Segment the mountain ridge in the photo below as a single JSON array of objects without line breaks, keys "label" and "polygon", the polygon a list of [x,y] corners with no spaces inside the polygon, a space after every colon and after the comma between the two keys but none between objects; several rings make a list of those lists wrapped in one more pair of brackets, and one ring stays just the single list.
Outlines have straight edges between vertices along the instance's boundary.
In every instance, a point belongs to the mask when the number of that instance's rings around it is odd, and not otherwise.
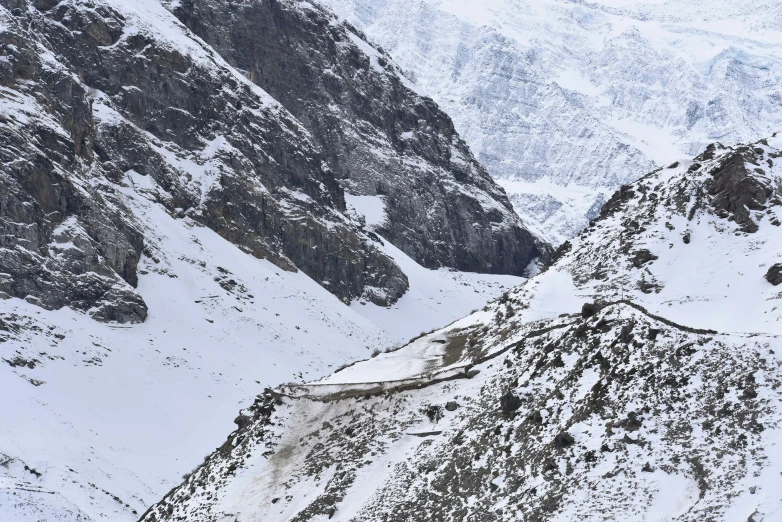
[{"label": "mountain ridge", "polygon": [[[575,520],[646,520],[650,517],[672,520],[770,520],[782,511],[776,492],[782,456],[775,443],[780,425],[780,360],[779,293],[771,276],[778,252],[768,248],[779,235],[781,137],[735,147],[712,145],[694,161],[680,162],[655,171],[616,192],[587,230],[562,247],[547,269],[470,316],[420,338],[400,350],[360,362],[319,381],[268,390],[236,420],[239,427],[207,461],[143,517],[144,521],[237,518],[244,520],[352,520]],[[395,382],[377,382],[382,374],[394,376]]]}]

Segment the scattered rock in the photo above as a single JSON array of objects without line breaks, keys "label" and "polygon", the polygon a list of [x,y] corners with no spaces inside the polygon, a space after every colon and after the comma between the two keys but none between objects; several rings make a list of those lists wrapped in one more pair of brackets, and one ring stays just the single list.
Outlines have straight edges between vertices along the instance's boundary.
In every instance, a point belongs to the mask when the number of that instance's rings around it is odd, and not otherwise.
[{"label": "scattered rock", "polygon": [[559,449],[563,449],[569,447],[573,445],[575,441],[572,435],[566,432],[560,432],[554,439],[554,443],[555,447]]},{"label": "scattered rock", "polygon": [[642,419],[636,412],[632,411],[628,413],[626,418],[619,423],[619,426],[630,432],[638,430],[642,425]]},{"label": "scattered rock", "polygon": [[703,184],[711,198],[711,203],[717,215],[727,215],[746,232],[753,233],[758,230],[758,226],[751,218],[751,210],[765,210],[768,197],[774,192],[771,188],[762,184],[756,177],[752,176],[746,165],[747,159],[746,154],[753,154],[745,148],[739,148],[722,162],[719,167],[711,171],[711,178]]},{"label": "scattered rock", "polygon": [[650,261],[657,260],[658,256],[654,255],[647,249],[640,249],[635,252],[632,261],[633,267],[639,268]]},{"label": "scattered rock", "polygon": [[582,307],[581,314],[582,318],[586,319],[591,317],[595,315],[599,312],[600,308],[596,303],[584,303]]},{"label": "scattered rock", "polygon": [[443,411],[443,407],[439,405],[430,405],[425,409],[424,413],[432,423],[436,423],[443,418],[444,415]]},{"label": "scattered rock", "polygon": [[500,404],[502,412],[507,415],[511,414],[518,410],[521,407],[522,403],[521,399],[512,392],[508,391],[507,393],[500,398]]},{"label": "scattered rock", "polygon": [[239,430],[241,430],[251,423],[252,418],[245,415],[241,414],[235,418],[233,423],[237,425]]},{"label": "scattered rock", "polygon": [[777,263],[770,267],[765,276],[765,279],[770,283],[775,286],[782,284],[782,263]]}]

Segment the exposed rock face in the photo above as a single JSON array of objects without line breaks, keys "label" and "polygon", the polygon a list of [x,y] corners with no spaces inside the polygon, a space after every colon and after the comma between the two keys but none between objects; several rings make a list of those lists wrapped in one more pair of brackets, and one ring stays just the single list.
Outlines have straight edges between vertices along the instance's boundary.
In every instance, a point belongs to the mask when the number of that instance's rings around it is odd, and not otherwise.
[{"label": "exposed rock face", "polygon": [[[338,513],[341,521],[418,520],[417,513],[429,513],[427,519],[439,521],[588,520],[642,520],[627,513],[650,513],[660,483],[641,480],[642,475],[659,468],[658,479],[687,485],[675,494],[687,513],[672,519],[678,521],[723,520],[732,495],[742,490],[740,483],[768,467],[746,456],[765,451],[777,402],[760,398],[782,383],[778,370],[768,359],[752,356],[773,337],[745,338],[694,333],[660,322],[630,306],[613,304],[587,320],[571,316],[548,321],[543,334],[527,325],[493,348],[507,364],[477,361],[478,376],[425,385],[416,391],[390,389],[374,395],[323,394],[311,386],[305,396],[266,394],[244,413],[252,422],[237,431],[189,478],[141,518],[147,522],[221,519],[229,513],[242,519],[310,521]],[[445,430],[414,444],[412,435],[431,425],[418,409],[436,397],[450,397],[457,394],[471,396],[469,403],[440,421]],[[615,346],[628,319],[638,332],[659,331],[655,341],[638,340],[628,349],[608,349],[597,359],[593,345]],[[507,385],[521,394],[512,417],[497,409],[497,395]],[[762,390],[739,401],[728,401],[725,390],[744,389],[750,374],[765,384]],[[477,344],[496,342],[504,325],[492,323],[487,334],[474,334]],[[317,421],[302,429],[299,420],[304,415]],[[689,385],[695,374],[704,382],[698,386]],[[371,492],[364,477],[371,477]],[[596,328],[603,321],[611,326]]]},{"label": "exposed rock face", "polygon": [[[134,11],[130,5],[113,1],[55,3],[2,0],[3,56],[0,69],[5,101],[25,117],[11,116],[0,121],[3,160],[1,213],[5,251],[0,254],[1,288],[8,295],[27,298],[51,309],[67,305],[87,310],[99,320],[142,321],[147,313],[144,303],[131,287],[137,284],[136,266],[144,247],[143,234],[122,202],[121,189],[131,176],[146,176],[163,191],[159,202],[173,214],[204,224],[257,257],[267,258],[285,270],[300,269],[345,301],[362,296],[381,305],[393,302],[407,290],[407,278],[390,258],[380,252],[371,234],[345,215],[344,195],[334,174],[302,125],[273,99],[222,61],[213,50],[193,38],[160,5],[157,12]],[[155,31],[155,18],[169,17],[173,33]]]},{"label": "exposed rock face", "polygon": [[758,225],[752,220],[750,212],[765,210],[768,197],[773,193],[773,188],[767,181],[759,178],[766,173],[757,162],[765,155],[762,147],[757,151],[748,147],[741,147],[724,159],[719,166],[711,172],[711,177],[704,185],[708,194],[712,196],[711,203],[720,217],[726,217],[742,226],[742,230],[755,233],[758,229]]},{"label": "exposed rock face", "polygon": [[25,3],[4,1],[3,6],[20,12],[15,18],[0,10],[3,24],[11,24],[11,29],[1,31],[0,85],[3,89],[0,117],[0,228],[2,247],[0,251],[0,289],[5,296],[19,297],[49,309],[67,306],[86,311],[99,321],[142,322],[147,314],[146,305],[133,288],[138,282],[136,269],[143,247],[143,236],[114,192],[100,178],[94,155],[96,136],[91,100],[84,85],[73,77],[69,71],[52,63],[52,57],[42,53],[33,34]]},{"label": "exposed rock face", "polygon": [[[522,219],[555,245],[578,234],[613,191],[661,165],[698,154],[709,143],[719,139],[725,143],[746,142],[782,129],[782,53],[777,43],[782,6],[774,1],[737,0],[642,2],[503,0],[485,0],[479,9],[467,9],[465,0],[320,0],[383,47],[426,94],[432,97],[450,116],[475,155],[505,189]],[[693,42],[725,50],[703,57],[692,53]],[[730,33],[722,32],[720,23],[732,20]],[[659,142],[649,138],[658,131]],[[649,31],[650,23],[660,30]]]},{"label": "exposed rock face", "polygon": [[432,100],[413,93],[388,54],[366,42],[362,33],[349,25],[338,23],[334,16],[311,3],[292,0],[271,1],[245,0],[229,3],[212,0],[188,0],[172,3],[173,11],[185,25],[216,49],[224,58],[278,100],[306,127],[325,154],[325,161],[349,194],[382,197],[387,218],[375,230],[424,266],[432,268],[446,266],[468,271],[521,275],[532,259],[547,254],[547,248],[522,227],[504,192],[491,179],[455,131],[451,121]]}]

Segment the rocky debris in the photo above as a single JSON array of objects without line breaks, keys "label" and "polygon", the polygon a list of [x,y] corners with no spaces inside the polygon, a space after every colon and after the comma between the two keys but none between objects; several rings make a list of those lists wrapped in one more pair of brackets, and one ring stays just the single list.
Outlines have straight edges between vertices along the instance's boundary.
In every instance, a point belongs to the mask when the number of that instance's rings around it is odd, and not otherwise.
[{"label": "rocky debris", "polygon": [[627,414],[627,418],[623,420],[618,423],[618,426],[623,428],[627,431],[632,432],[640,429],[643,425],[643,419],[634,411],[632,411]]},{"label": "rocky debris", "polygon": [[571,446],[576,442],[572,435],[566,432],[562,432],[557,434],[553,441],[554,445],[557,449],[564,449]]},{"label": "rocky debris", "polygon": [[632,259],[632,263],[634,267],[639,268],[645,264],[651,261],[659,259],[659,257],[653,254],[647,249],[642,249],[635,252]]},{"label": "rocky debris", "polygon": [[455,411],[459,408],[459,404],[454,401],[450,401],[446,403],[445,408],[447,411],[451,412]]},{"label": "rocky debris", "polygon": [[[727,149],[689,173],[686,167],[658,171],[617,193],[612,209],[568,246],[546,272],[507,293],[476,316],[493,318],[470,336],[472,377],[426,381],[402,390],[327,406],[323,420],[334,426],[339,412],[346,412],[357,432],[385,432],[384,450],[368,440],[352,464],[341,464],[349,481],[317,487],[321,499],[348,498],[354,483],[353,474],[377,453],[395,454],[395,442],[410,434],[420,434],[421,412],[447,395],[471,397],[436,438],[427,435],[413,454],[370,469],[384,477],[382,485],[351,519],[376,520],[379,514],[404,521],[414,513],[443,513],[440,519],[499,520],[584,520],[594,516],[622,518],[628,512],[643,512],[657,490],[641,474],[663,474],[692,482],[695,494],[686,498],[689,521],[720,517],[729,507],[743,479],[760,473],[765,464],[764,435],[782,414],[764,390],[782,385],[774,355],[780,339],[769,334],[724,334],[683,325],[649,311],[640,304],[647,297],[659,313],[675,314],[673,303],[705,303],[695,286],[676,290],[676,300],[655,297],[663,282],[653,271],[669,267],[671,250],[684,257],[698,251],[673,244],[681,225],[714,228],[710,234],[739,242],[747,240],[718,217],[703,184],[734,149]],[[276,461],[290,477],[317,463],[317,469],[331,469],[337,454],[356,450],[320,430],[292,464],[287,451]],[[534,303],[538,293],[548,296],[551,289],[589,299],[579,315],[571,299],[556,319],[539,319],[539,311],[550,303]],[[172,508],[181,518],[200,509],[214,510],[215,502],[190,499],[183,489],[176,500],[160,504],[156,512]],[[288,501],[301,520],[311,520],[320,507]],[[753,237],[752,251],[761,251],[773,226]],[[310,399],[300,398],[290,407],[311,411]],[[292,441],[309,440],[295,428],[291,428]],[[233,505],[227,492],[218,506]],[[269,496],[282,497],[281,493],[272,486]],[[692,419],[703,419],[695,431]],[[749,172],[763,182],[763,173]],[[711,254],[730,255],[731,249]],[[524,318],[529,307],[534,319]]]},{"label": "rocky debris", "polygon": [[535,239],[523,226],[503,191],[489,176],[457,134],[451,121],[431,99],[416,95],[386,52],[368,42],[358,29],[338,21],[334,15],[312,3],[303,8],[294,0],[267,2],[244,0],[228,3],[212,0],[185,0],[171,4],[173,13],[191,30],[212,46],[219,54],[277,100],[303,124],[324,154],[324,161],[347,192],[357,196],[377,196],[384,202],[386,219],[374,229],[422,265],[432,268],[446,266],[468,271],[521,275],[534,257],[547,257],[549,247]]},{"label": "rocky debris", "polygon": [[605,218],[614,214],[623,208],[623,204],[631,200],[635,197],[635,193],[629,185],[622,185],[603,206],[600,211],[600,218]]},{"label": "rocky debris", "polygon": [[584,303],[581,310],[581,317],[585,319],[592,317],[599,312],[600,306],[596,303]]},{"label": "rocky debris", "polygon": [[[218,488],[191,492],[184,485],[152,511],[175,514],[162,520],[184,520],[196,512],[216,517],[226,510],[272,518],[288,508],[300,520],[314,520],[324,506],[348,505],[360,474],[372,474],[381,483],[361,506],[352,505],[351,520],[409,520],[419,513],[437,513],[434,520],[554,520],[625,519],[628,513],[646,513],[661,489],[644,474],[689,484],[679,499],[687,508],[681,521],[721,520],[746,488],[746,480],[771,471],[768,448],[778,429],[782,412],[771,391],[782,386],[776,353],[781,349],[779,336],[761,329],[751,334],[724,333],[674,322],[680,310],[702,310],[705,317],[721,302],[705,297],[699,282],[680,281],[674,292],[662,284],[679,262],[701,266],[689,255],[723,256],[704,264],[712,276],[742,253],[750,257],[750,266],[762,266],[778,229],[758,218],[759,233],[751,236],[729,225],[714,207],[704,184],[736,149],[724,149],[691,172],[684,166],[656,171],[616,194],[612,208],[571,243],[545,272],[510,291],[470,318],[480,325],[469,335],[470,372],[435,378],[431,367],[411,384],[372,395],[349,383],[327,396],[296,395],[287,414],[275,418],[274,436],[288,441],[283,449],[267,445],[257,449],[245,472],[263,474],[272,469],[288,477],[299,477],[262,493],[270,498],[283,498],[286,492],[314,482],[322,470],[337,469],[341,480],[314,486],[306,502],[291,499],[267,512],[262,498],[255,507],[243,503],[247,498],[225,472],[238,461],[215,458],[209,480]],[[466,399],[436,437],[431,435],[424,413],[432,405],[457,395]],[[698,227],[699,241],[718,248],[685,248],[678,240],[682,227]],[[778,172],[752,172],[747,175],[775,186]],[[773,313],[776,298],[768,287],[757,297]],[[364,441],[338,437],[347,422]],[[303,430],[299,420],[305,412],[317,420]],[[406,454],[411,435],[421,435],[420,445]],[[236,453],[256,447],[259,434]],[[646,295],[640,283],[663,289]],[[734,265],[727,274],[743,282]],[[409,357],[412,345],[394,353]],[[247,432],[266,433],[254,424]],[[451,330],[445,329],[436,336],[445,339]],[[751,284],[757,273],[746,269]]]},{"label": "rocky debris", "polygon": [[[148,512],[143,521],[157,521],[219,518],[226,513],[273,519],[283,510],[290,509],[294,520],[312,520],[351,501],[363,486],[359,473],[381,479],[375,491],[352,513],[351,520],[375,520],[384,512],[393,520],[415,519],[414,513],[441,513],[434,520],[551,520],[564,509],[568,520],[585,520],[593,513],[620,518],[631,510],[644,510],[654,489],[640,474],[654,472],[709,484],[693,496],[688,521],[720,516],[730,504],[731,493],[744,486],[741,481],[765,466],[748,455],[763,455],[763,425],[775,406],[759,399],[722,406],[725,390],[744,385],[746,375],[754,375],[764,388],[782,385],[774,363],[753,355],[774,338],[700,334],[673,328],[626,304],[614,304],[600,311],[596,320],[612,319],[609,331],[576,335],[581,322],[571,323],[567,317],[551,320],[544,334],[526,324],[517,335],[502,342],[515,365],[495,364],[491,358],[477,365],[482,371],[472,379],[423,384],[417,389],[366,397],[336,399],[324,405],[321,398],[300,397],[231,435],[225,446],[232,451],[214,454],[194,475]],[[441,396],[446,390],[477,394],[438,435],[421,429],[421,411],[429,407],[431,398]],[[253,502],[231,481],[234,472],[242,467],[249,473],[275,469],[285,483],[270,485]],[[638,331],[659,331],[656,342],[637,345],[631,355],[607,346],[630,321]],[[509,418],[496,410],[496,397],[503,388],[508,401],[523,389],[530,401],[513,404],[516,415]],[[492,323],[484,342],[494,343],[504,324]],[[313,484],[324,470],[334,470],[340,479]],[[699,386],[680,385],[682,376],[700,374]],[[707,437],[691,429],[692,418],[710,420],[702,428]],[[311,493],[305,501],[291,495],[306,482]],[[555,357],[568,361],[563,368],[538,364]],[[409,444],[410,436],[422,439],[409,453],[397,451]],[[316,420],[301,430],[299,420],[305,411]],[[604,346],[604,364],[594,358],[594,345]],[[501,499],[513,508],[498,512],[493,509]],[[352,437],[342,435],[346,424],[355,429]],[[678,349],[692,343],[698,350]]]},{"label": "rocky debris", "polygon": [[775,286],[782,284],[782,263],[776,263],[769,268],[764,278],[770,283]]},{"label": "rocky debris", "polygon": [[425,408],[424,413],[431,423],[436,423],[444,417],[443,407],[439,405],[430,405]]},{"label": "rocky debris", "polygon": [[233,423],[237,425],[239,430],[240,430],[246,427],[250,423],[252,419],[249,416],[241,414],[235,418]]},{"label": "rocky debris", "polygon": [[[737,234],[756,234],[761,227],[772,225],[779,219],[776,201],[780,200],[781,178],[776,167],[761,169],[753,165],[768,165],[767,160],[779,155],[779,142],[769,140],[748,146],[724,147],[715,145],[700,162],[698,170],[690,171],[686,164],[654,171],[632,184],[623,187],[613,195],[593,224],[554,255],[557,265],[567,264],[571,269],[577,286],[587,284],[602,285],[602,291],[613,287],[615,299],[627,294],[639,298],[665,293],[665,275],[672,258],[684,256],[674,245],[691,244],[696,230],[702,230],[705,221],[719,236],[702,235],[697,245],[712,244],[728,226]],[[764,243],[769,242],[767,230],[757,241]],[[626,266],[636,269],[627,274]]]},{"label": "rocky debris", "polygon": [[719,143],[710,143],[706,148],[703,153],[700,154],[693,159],[697,162],[702,162],[714,159],[718,151],[726,149],[723,145]]}]

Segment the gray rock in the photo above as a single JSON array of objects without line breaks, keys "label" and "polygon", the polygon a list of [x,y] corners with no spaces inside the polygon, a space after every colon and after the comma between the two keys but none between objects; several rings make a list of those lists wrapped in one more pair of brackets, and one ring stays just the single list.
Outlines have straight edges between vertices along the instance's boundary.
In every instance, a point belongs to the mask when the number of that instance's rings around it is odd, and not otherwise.
[{"label": "gray rock", "polygon": [[770,267],[765,276],[766,280],[770,283],[775,286],[782,284],[782,263],[776,263]]}]

